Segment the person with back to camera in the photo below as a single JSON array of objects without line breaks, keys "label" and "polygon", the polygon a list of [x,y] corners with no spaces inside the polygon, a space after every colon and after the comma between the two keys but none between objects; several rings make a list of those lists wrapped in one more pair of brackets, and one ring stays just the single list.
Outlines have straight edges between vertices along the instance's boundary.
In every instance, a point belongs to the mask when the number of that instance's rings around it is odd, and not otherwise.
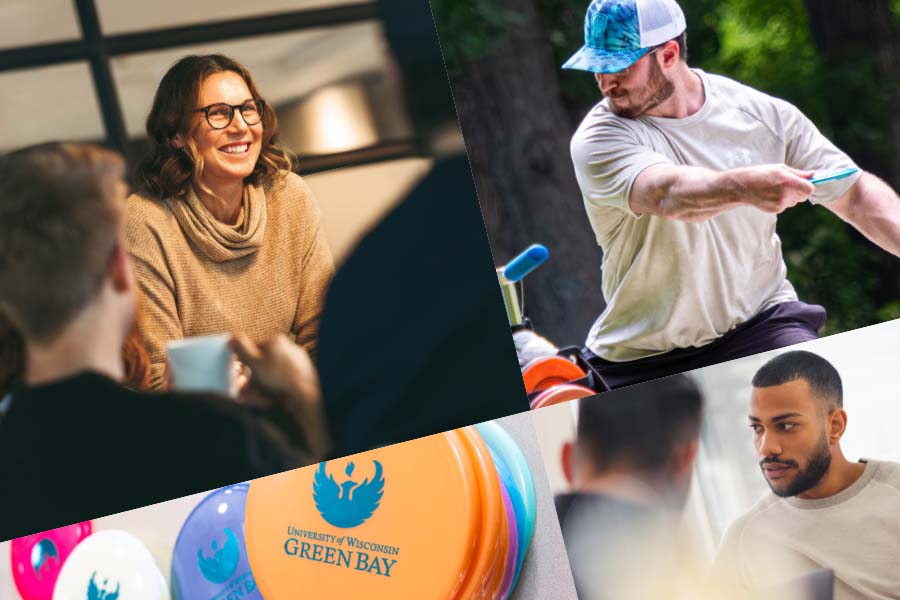
[{"label": "person with back to camera", "polygon": [[[281,333],[258,345],[238,334],[231,347],[254,372],[245,391],[267,401],[269,409],[251,408],[224,397],[197,393],[148,393],[127,388],[122,346],[135,321],[137,296],[133,265],[124,244],[124,162],[115,152],[85,144],[47,144],[16,151],[0,157],[0,308],[17,345],[3,356],[17,367],[13,373],[0,372],[12,389],[0,402],[0,540],[127,510],[316,462],[328,452],[328,440],[314,368],[304,350]],[[277,429],[282,413],[290,420],[291,429]],[[303,438],[290,438],[291,431],[299,431]]]},{"label": "person with back to camera", "polygon": [[812,600],[804,581],[791,578],[748,589],[734,572],[720,571],[710,578],[708,557],[697,542],[697,506],[688,508],[696,459],[699,452],[704,399],[700,389],[689,375],[678,374],[579,400],[575,439],[563,445],[561,459],[569,490],[555,498],[560,525],[580,600],[643,600],[651,598],[702,600]]},{"label": "person with back to camera", "polygon": [[556,496],[555,503],[579,598],[587,600],[605,600],[655,597],[661,586],[671,585],[671,593],[678,587],[669,575],[688,566],[682,562],[684,547],[676,527],[687,498],[699,445],[703,400],[700,390],[688,376],[676,375],[578,401],[578,416],[575,439],[563,445],[561,460],[570,491]]},{"label": "person with back to camera", "polygon": [[186,337],[225,332],[243,333],[256,341],[281,333],[288,335],[315,357],[319,322],[325,293],[335,268],[319,222],[319,210],[306,183],[292,171],[292,158],[277,145],[278,124],[272,107],[263,99],[246,67],[222,55],[186,56],[171,67],[160,82],[146,126],[152,149],[137,170],[137,182],[142,191],[129,197],[127,208],[127,242],[145,300],[142,332],[151,358],[151,385],[157,389],[165,384],[165,344]]}]

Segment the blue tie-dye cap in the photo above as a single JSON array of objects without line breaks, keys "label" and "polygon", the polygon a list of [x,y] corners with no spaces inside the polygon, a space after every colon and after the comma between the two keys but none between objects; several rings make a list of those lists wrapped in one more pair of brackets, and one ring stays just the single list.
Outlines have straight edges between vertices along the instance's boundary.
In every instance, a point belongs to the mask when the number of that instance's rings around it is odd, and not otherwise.
[{"label": "blue tie-dye cap", "polygon": [[585,45],[564,63],[563,68],[583,70],[598,73],[615,73],[627,68],[647,53],[649,49],[679,36],[686,28],[684,14],[675,0],[594,0],[588,8],[585,18]]}]

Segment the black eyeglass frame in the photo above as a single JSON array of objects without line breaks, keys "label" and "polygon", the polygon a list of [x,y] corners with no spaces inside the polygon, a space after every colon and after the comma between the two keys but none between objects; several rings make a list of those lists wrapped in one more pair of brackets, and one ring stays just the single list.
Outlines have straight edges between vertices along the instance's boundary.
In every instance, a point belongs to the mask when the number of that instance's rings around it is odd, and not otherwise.
[{"label": "black eyeglass frame", "polygon": [[[237,105],[230,105],[226,103],[214,103],[202,108],[197,109],[193,112],[200,112],[204,113],[206,121],[211,128],[218,130],[224,129],[230,126],[234,119],[236,112],[240,112],[242,118],[247,126],[254,126],[262,121],[266,105],[264,99],[254,98]],[[224,125],[216,127],[210,120],[209,112],[212,108],[222,106],[227,107],[230,112],[228,121]],[[243,113],[243,107],[255,102],[257,111],[260,119],[252,123],[248,122]]]}]

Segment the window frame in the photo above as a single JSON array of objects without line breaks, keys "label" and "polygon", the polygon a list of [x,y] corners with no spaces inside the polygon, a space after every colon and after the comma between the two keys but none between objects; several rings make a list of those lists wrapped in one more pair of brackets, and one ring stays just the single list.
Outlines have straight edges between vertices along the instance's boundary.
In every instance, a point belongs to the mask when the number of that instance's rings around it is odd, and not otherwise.
[{"label": "window frame", "polygon": [[[111,59],[118,56],[191,45],[297,31],[308,29],[334,27],[365,21],[379,20],[376,4],[367,2],[270,14],[110,35],[102,34],[95,0],[73,0],[82,34],[82,39],[0,49],[0,72],[86,61],[89,65],[105,132],[105,145],[122,153],[131,164],[139,156],[134,156],[126,131],[122,107],[112,75]],[[370,146],[350,151],[318,156],[302,156],[297,172],[303,174],[423,155],[413,139],[382,141]]]}]

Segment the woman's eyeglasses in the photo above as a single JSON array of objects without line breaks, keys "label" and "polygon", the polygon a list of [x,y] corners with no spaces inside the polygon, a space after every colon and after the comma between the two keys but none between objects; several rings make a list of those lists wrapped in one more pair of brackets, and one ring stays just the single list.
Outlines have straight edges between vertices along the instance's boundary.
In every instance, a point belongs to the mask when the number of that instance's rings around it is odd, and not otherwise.
[{"label": "woman's eyeglasses", "polygon": [[256,125],[261,121],[265,105],[264,101],[260,99],[252,99],[238,105],[231,105],[224,103],[216,103],[196,110],[195,112],[203,112],[208,123],[213,129],[224,129],[230,125],[234,117],[235,112],[239,111],[245,123],[249,126]]}]

